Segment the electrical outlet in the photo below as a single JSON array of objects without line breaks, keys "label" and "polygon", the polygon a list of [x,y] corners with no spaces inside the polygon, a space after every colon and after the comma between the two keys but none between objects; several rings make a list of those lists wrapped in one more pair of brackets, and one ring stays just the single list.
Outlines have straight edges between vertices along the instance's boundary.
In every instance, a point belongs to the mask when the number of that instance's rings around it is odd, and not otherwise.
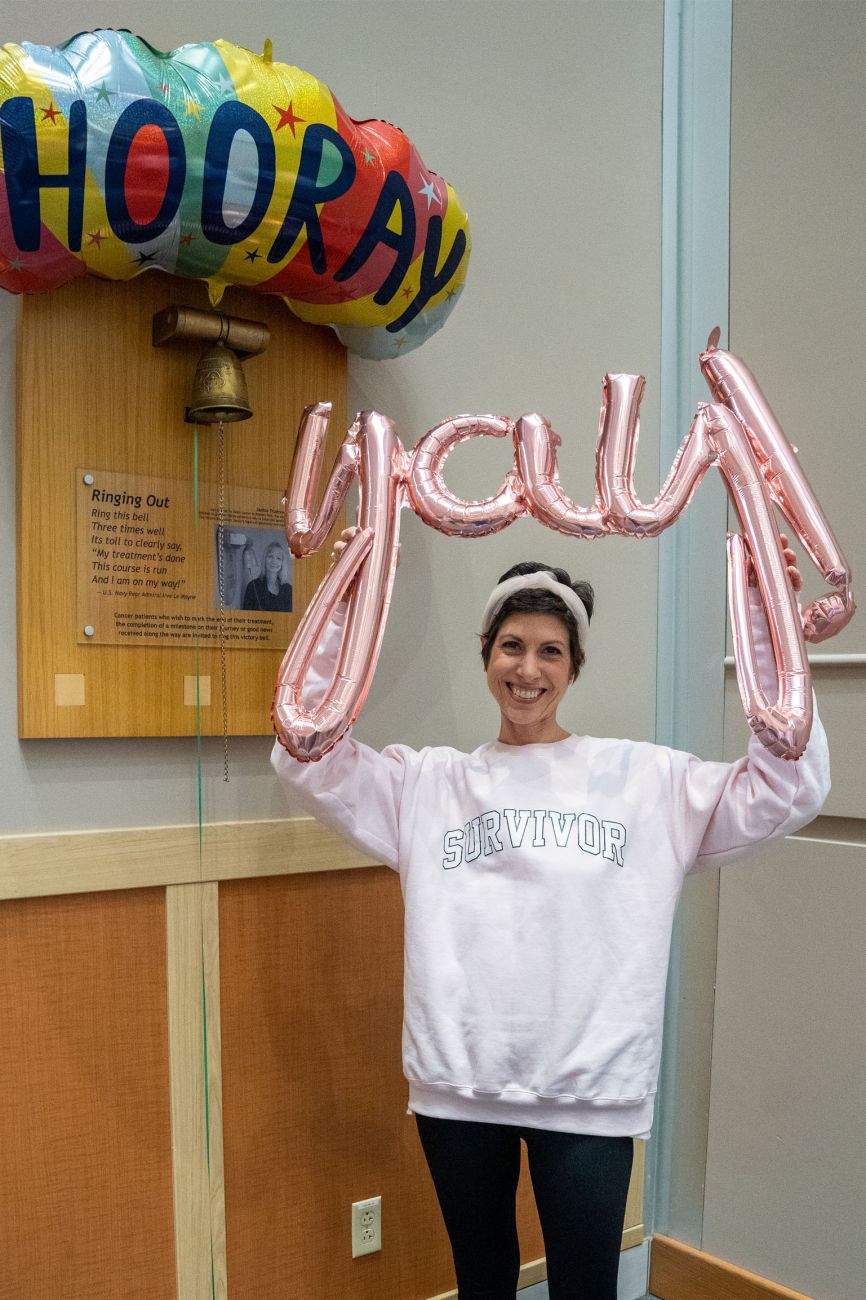
[{"label": "electrical outlet", "polygon": [[381,1197],[375,1197],[352,1204],[352,1257],[354,1258],[381,1250]]}]

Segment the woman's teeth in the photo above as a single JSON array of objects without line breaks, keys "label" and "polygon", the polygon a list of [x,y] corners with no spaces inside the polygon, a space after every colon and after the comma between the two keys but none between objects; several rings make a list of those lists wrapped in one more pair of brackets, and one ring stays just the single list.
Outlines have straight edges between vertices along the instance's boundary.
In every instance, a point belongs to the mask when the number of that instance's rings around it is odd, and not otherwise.
[{"label": "woman's teeth", "polygon": [[542,689],[528,690],[519,688],[512,685],[509,688],[516,698],[530,701],[539,698],[543,692]]}]

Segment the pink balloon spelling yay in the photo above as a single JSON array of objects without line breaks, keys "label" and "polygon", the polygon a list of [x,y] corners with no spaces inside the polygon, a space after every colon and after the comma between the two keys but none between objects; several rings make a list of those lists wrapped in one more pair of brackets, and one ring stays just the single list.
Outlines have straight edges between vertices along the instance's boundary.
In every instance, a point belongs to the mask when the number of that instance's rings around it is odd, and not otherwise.
[{"label": "pink balloon spelling yay", "polygon": [[[646,505],[637,498],[633,484],[644,377],[626,374],[605,375],[596,457],[596,493],[591,507],[576,506],[560,484],[557,453],[561,440],[542,416],[529,413],[515,423],[498,416],[460,416],[440,422],[407,454],[388,418],[372,410],[358,414],[340,447],[317,513],[313,509],[331,406],[322,402],[304,410],[286,496],[286,534],[293,553],[300,558],[318,549],[334,525],[353,480],[358,479],[357,531],[330,569],[303,616],[279,671],[272,716],[279,741],[301,761],[316,761],[335,745],[360,713],[373,676],[384,631],[399,550],[399,512],[407,504],[429,525],[450,536],[477,537],[499,531],[524,514],[561,533],[586,539],[611,536],[654,537],[678,519],[711,464],[718,467],[736,509],[742,533],[728,538],[729,602],[740,692],[749,724],[769,751],[795,760],[806,747],[812,719],[811,682],[804,641],[820,641],[838,633],[855,613],[849,566],[787,440],[751,372],[739,358],[719,348],[716,329],[699,361],[716,402],[701,405],[655,500]],[[456,444],[477,436],[511,436],[515,446],[514,462],[497,493],[481,501],[465,501],[448,490],[442,466]],[[801,615],[788,579],[773,507],[778,507],[833,590],[812,601]],[[314,651],[341,601],[349,604],[337,667],[321,701],[305,706],[304,689]],[[776,697],[771,699],[758,677],[747,595],[749,564],[753,569],[770,628],[776,671]]]}]

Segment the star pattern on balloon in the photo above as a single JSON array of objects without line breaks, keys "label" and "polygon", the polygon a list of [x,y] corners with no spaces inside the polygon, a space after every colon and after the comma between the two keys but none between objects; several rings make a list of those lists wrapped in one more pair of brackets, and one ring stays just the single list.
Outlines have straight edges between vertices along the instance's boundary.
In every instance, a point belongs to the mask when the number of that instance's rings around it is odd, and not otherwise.
[{"label": "star pattern on balloon", "polygon": [[433,201],[441,205],[441,200],[435,191],[434,182],[429,178],[417,193],[425,196],[427,200],[427,205],[428,211]]},{"label": "star pattern on balloon", "polygon": [[279,115],[280,119],[275,129],[278,131],[289,125],[293,138],[296,134],[295,129],[295,123],[305,122],[305,119],[294,114],[293,109],[293,102],[291,99],[288,105],[285,109],[275,104],[272,106]]},{"label": "star pattern on balloon", "polygon": [[107,88],[104,80],[99,86],[94,86],[95,96],[96,96],[95,103],[104,102],[110,104],[112,95],[118,92],[110,92]]},{"label": "star pattern on balloon", "polygon": [[107,238],[99,228],[96,231],[88,232],[88,245],[99,247]]},{"label": "star pattern on balloon", "polygon": [[188,246],[192,243],[194,239],[194,235],[190,233],[185,234],[181,235],[179,241],[180,243]]},{"label": "star pattern on balloon", "polygon": [[405,286],[402,291],[402,295],[408,300],[414,296],[415,292],[411,286]]},{"label": "star pattern on balloon", "polygon": [[366,165],[370,166],[374,164],[375,160],[375,156],[367,147],[364,150],[363,158]]},{"label": "star pattern on balloon", "polygon": [[194,117],[198,121],[204,106],[200,104],[192,97],[185,97],[184,100],[185,115]]},{"label": "star pattern on balloon", "polygon": [[147,254],[142,250],[134,260],[141,266],[153,260],[157,255],[158,250],[155,250]]},{"label": "star pattern on balloon", "polygon": [[55,119],[61,115],[59,110],[51,100],[48,108],[42,110],[42,122],[49,120],[52,125],[56,125]]},{"label": "star pattern on balloon", "polygon": [[245,250],[244,255],[245,259],[253,263],[261,256],[257,248],[250,250]]},{"label": "star pattern on balloon", "polygon": [[215,71],[214,78],[215,98],[220,98],[224,100],[236,100],[236,87],[227,69],[224,66]]}]

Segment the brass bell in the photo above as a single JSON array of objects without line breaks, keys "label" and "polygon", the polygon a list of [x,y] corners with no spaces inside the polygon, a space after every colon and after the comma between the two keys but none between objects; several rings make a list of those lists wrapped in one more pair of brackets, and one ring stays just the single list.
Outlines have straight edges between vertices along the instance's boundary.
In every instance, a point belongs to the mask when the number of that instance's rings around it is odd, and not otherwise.
[{"label": "brass bell", "polygon": [[236,422],[250,418],[252,413],[240,358],[260,355],[268,346],[271,331],[265,323],[227,316],[219,312],[171,305],[154,314],[152,322],[152,343],[156,348],[184,340],[210,341],[211,345],[199,360],[194,377],[191,403],[185,410],[185,421],[196,424],[212,424]]},{"label": "brass bell", "polygon": [[234,422],[249,419],[252,415],[246,383],[241,364],[236,354],[222,342],[218,342],[206,350],[198,362],[194,376],[191,403],[186,409],[185,418],[187,422],[203,425]]}]

